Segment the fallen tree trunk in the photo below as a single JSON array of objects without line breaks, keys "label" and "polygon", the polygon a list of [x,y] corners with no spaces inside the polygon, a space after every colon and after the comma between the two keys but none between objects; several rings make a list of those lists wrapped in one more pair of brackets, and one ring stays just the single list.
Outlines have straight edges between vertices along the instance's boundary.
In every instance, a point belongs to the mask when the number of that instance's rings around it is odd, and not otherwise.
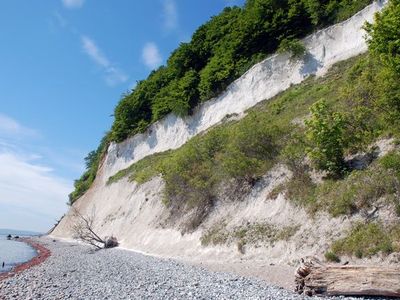
[{"label": "fallen tree trunk", "polygon": [[343,265],[325,265],[315,258],[302,259],[302,264],[296,271],[296,292],[310,296],[316,295],[333,296],[373,296],[400,297],[400,268],[375,267]]}]

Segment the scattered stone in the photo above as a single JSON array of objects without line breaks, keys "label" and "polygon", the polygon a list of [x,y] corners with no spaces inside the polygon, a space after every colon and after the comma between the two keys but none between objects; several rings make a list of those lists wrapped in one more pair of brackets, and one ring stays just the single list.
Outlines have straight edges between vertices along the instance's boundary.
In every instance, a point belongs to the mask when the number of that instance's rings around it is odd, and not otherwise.
[{"label": "scattered stone", "polygon": [[105,239],[104,248],[110,248],[117,247],[119,243],[118,242],[116,237],[110,236],[112,237],[106,237]]},{"label": "scattered stone", "polygon": [[105,251],[97,251],[91,255],[90,247],[80,244],[70,248],[71,243],[61,242],[53,243],[49,238],[36,239],[53,253],[46,261],[12,277],[0,281],[0,299],[4,300],[13,299],[98,299],[248,299],[299,300],[304,298],[292,292],[276,287],[261,280],[241,277],[236,275],[218,272],[211,272],[199,267],[188,265],[169,259],[162,259],[120,249],[109,249]]}]

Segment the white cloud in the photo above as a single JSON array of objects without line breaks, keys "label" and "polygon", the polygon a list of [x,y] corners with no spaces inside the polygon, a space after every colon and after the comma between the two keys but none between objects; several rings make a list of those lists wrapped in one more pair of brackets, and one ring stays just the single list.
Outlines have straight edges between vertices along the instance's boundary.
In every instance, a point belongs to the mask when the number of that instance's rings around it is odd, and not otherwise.
[{"label": "white cloud", "polygon": [[142,51],[142,56],[144,64],[151,69],[153,69],[161,65],[162,61],[161,55],[160,54],[158,48],[155,43],[150,42],[145,45]]},{"label": "white cloud", "polygon": [[[19,226],[23,228],[43,231],[48,230],[56,218],[60,217],[66,210],[66,203],[68,194],[72,190],[72,186],[69,182],[54,175],[52,169],[46,166],[42,166],[34,163],[31,156],[20,156],[15,153],[4,151],[4,149],[0,151],[0,207],[8,210],[7,217],[0,219],[0,227]],[[25,219],[15,219],[23,213],[30,213],[31,216],[30,221],[34,224],[27,224]]]},{"label": "white cloud", "polygon": [[109,61],[97,46],[93,40],[85,36],[82,36],[81,41],[82,39],[82,46],[84,50],[94,62],[101,66],[105,68],[107,68],[111,65]]},{"label": "white cloud", "polygon": [[[27,229],[43,231],[47,230],[54,224],[54,220],[62,215],[66,210],[66,203],[68,199],[68,195],[72,188],[72,180],[64,179],[56,175],[52,167],[49,166],[52,160],[47,154],[33,149],[38,147],[29,144],[39,141],[43,141],[41,134],[36,130],[23,126],[16,120],[4,114],[0,114],[0,217],[0,227],[11,227],[21,229]],[[65,155],[63,159],[68,159]]]},{"label": "white cloud", "polygon": [[71,9],[78,8],[82,7],[85,1],[86,0],[62,0],[63,5],[67,8]]},{"label": "white cloud", "polygon": [[81,39],[82,47],[84,51],[96,64],[102,68],[105,74],[105,80],[108,85],[113,86],[117,84],[125,82],[128,80],[128,76],[122,71],[114,66],[92,39],[86,36],[82,36]]},{"label": "white cloud", "polygon": [[0,113],[0,136],[11,136],[32,137],[36,137],[39,135],[38,132],[30,128],[24,126],[12,118],[10,117]]},{"label": "white cloud", "polygon": [[176,29],[178,26],[178,15],[177,8],[175,0],[164,0],[163,3],[163,7],[164,25],[165,29],[169,31]]}]

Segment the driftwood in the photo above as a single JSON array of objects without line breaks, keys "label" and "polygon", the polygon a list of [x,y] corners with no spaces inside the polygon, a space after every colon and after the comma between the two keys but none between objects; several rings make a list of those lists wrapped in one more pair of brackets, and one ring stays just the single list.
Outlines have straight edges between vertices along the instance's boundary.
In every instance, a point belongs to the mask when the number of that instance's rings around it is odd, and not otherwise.
[{"label": "driftwood", "polygon": [[79,212],[75,207],[72,207],[72,216],[75,218],[72,227],[73,237],[98,249],[107,248],[112,248],[118,246],[118,242],[116,237],[111,236],[103,239],[95,232],[94,227],[94,223],[96,218],[95,211],[94,207],[91,215],[84,215]]},{"label": "driftwood", "polygon": [[315,258],[307,258],[302,260],[302,264],[296,271],[296,292],[310,296],[314,295],[333,296],[373,296],[400,297],[400,268],[375,267],[343,265],[325,265]]}]

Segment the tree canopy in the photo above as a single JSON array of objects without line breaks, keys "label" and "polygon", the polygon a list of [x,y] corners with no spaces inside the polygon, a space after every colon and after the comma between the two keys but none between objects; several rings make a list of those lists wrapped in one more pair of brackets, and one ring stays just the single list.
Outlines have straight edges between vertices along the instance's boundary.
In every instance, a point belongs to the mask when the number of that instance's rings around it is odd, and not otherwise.
[{"label": "tree canopy", "polygon": [[289,40],[294,40],[302,37],[316,29],[347,18],[372,1],[368,0],[248,0],[243,7],[227,7],[218,15],[213,17],[195,31],[190,42],[180,44],[167,61],[167,64],[150,73],[147,79],[140,82],[130,94],[124,96],[116,107],[114,113],[115,120],[110,133],[110,137],[112,141],[120,142],[130,136],[143,131],[152,123],[172,112],[180,116],[188,115],[199,102],[206,101],[222,92],[231,82],[242,75],[251,66],[276,50],[282,41],[287,44]]},{"label": "tree canopy", "polygon": [[147,78],[139,82],[133,91],[124,95],[114,110],[114,121],[111,129],[103,139],[98,149],[87,156],[86,163],[87,169],[80,179],[75,181],[75,191],[69,195],[71,204],[89,188],[95,177],[102,156],[111,141],[120,142],[137,133],[144,132],[149,125],[170,113],[182,116],[189,115],[198,104],[218,95],[234,80],[239,77],[252,66],[277,50],[279,46],[288,50],[295,56],[301,56],[304,50],[298,40],[314,30],[348,18],[371,2],[370,0],[247,0],[243,7],[228,7],[197,29],[193,34],[190,42],[180,44],[178,48],[172,52],[166,64],[151,72]]}]

